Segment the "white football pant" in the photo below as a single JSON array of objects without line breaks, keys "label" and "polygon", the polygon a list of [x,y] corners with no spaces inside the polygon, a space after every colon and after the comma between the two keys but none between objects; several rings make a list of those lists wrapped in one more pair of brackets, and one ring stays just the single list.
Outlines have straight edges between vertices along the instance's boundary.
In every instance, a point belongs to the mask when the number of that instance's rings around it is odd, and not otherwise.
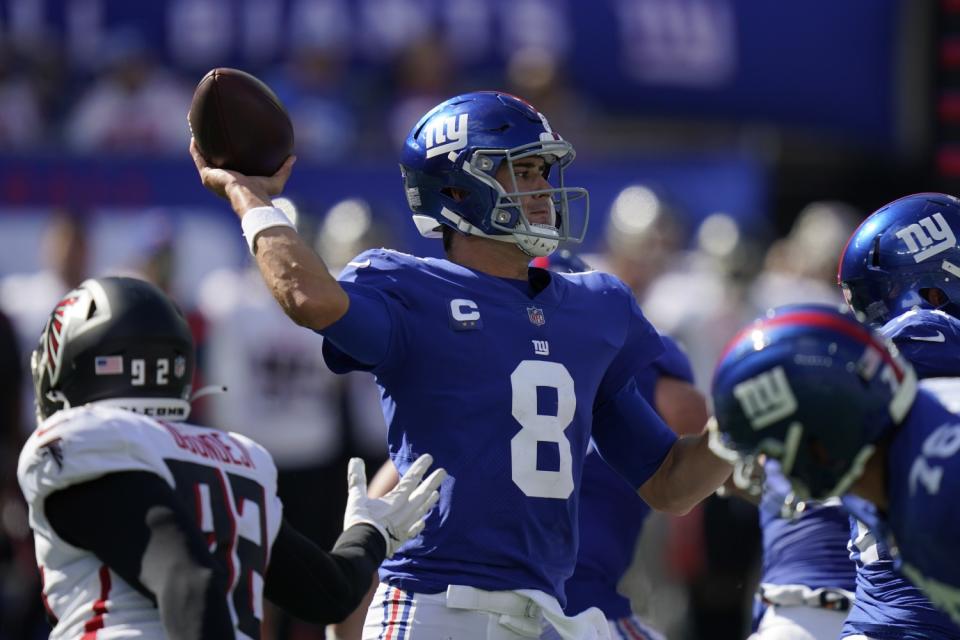
[{"label": "white football pant", "polygon": [[600,611],[595,608],[573,618],[564,617],[554,599],[541,592],[485,591],[464,586],[449,586],[446,593],[426,594],[408,592],[381,583],[367,612],[362,636],[363,640],[519,640],[525,638],[540,638],[543,630],[548,626],[544,619],[550,619],[552,624],[563,628],[563,638],[581,638],[585,640],[606,640],[612,637]]},{"label": "white football pant", "polygon": [[757,631],[747,640],[819,640],[839,638],[848,612],[800,605],[794,606],[770,605],[761,620]]}]

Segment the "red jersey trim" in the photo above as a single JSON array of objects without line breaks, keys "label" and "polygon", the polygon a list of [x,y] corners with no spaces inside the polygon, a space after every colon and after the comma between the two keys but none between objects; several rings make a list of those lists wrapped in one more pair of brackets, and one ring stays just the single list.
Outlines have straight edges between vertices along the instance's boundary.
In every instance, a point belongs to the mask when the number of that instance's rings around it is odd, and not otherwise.
[{"label": "red jersey trim", "polygon": [[107,602],[111,586],[111,581],[109,569],[106,565],[101,565],[99,572],[100,588],[100,597],[94,603],[92,609],[94,616],[84,624],[84,634],[80,640],[95,640],[97,636],[97,631],[101,629],[105,626],[104,617],[107,613]]}]

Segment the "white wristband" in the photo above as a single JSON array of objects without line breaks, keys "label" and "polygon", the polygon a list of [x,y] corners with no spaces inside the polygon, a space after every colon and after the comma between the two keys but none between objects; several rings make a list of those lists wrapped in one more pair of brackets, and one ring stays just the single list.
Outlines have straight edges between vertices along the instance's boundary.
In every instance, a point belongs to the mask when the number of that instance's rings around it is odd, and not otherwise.
[{"label": "white wristband", "polygon": [[250,209],[243,215],[241,222],[242,229],[252,255],[255,255],[255,245],[256,237],[263,231],[269,228],[281,226],[296,229],[294,225],[284,213],[279,208],[263,206]]}]

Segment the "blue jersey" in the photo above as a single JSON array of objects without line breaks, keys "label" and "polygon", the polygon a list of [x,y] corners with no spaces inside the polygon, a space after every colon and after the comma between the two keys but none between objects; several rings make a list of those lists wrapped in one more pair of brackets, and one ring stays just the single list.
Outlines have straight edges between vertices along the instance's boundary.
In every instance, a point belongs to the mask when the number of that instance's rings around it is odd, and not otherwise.
[{"label": "blue jersey", "polygon": [[[608,619],[619,619],[632,614],[629,600],[617,592],[617,585],[631,564],[637,540],[650,508],[624,480],[605,463],[596,452],[592,451],[585,460],[580,497],[580,547],[574,574],[566,583],[567,606],[564,611],[569,615],[574,615],[590,607],[599,607]],[[654,393],[657,381],[662,375],[693,383],[693,372],[687,357],[672,339],[663,335],[664,354],[651,366],[645,367],[636,375],[637,386],[650,404],[654,406]]]},{"label": "blue jersey", "polygon": [[960,376],[960,320],[941,311],[925,309],[915,309],[904,313],[890,321],[880,329],[880,333],[894,342],[903,356],[912,364],[919,378]]},{"label": "blue jersey", "polygon": [[602,419],[639,395],[632,377],[637,368],[659,356],[664,348],[624,284],[609,275],[595,272],[565,275],[531,270],[550,283],[533,297],[510,281],[479,273],[445,260],[422,259],[386,250],[373,250],[354,259],[340,277],[352,301],[374,295],[389,312],[388,345],[381,360],[367,366],[340,350],[333,339],[325,341],[326,362],[335,373],[362,368],[373,372],[381,389],[390,455],[401,474],[420,453],[429,452],[448,473],[437,508],[430,514],[424,532],[382,565],[381,580],[412,592],[439,593],[452,583],[490,590],[534,588],[563,599],[563,584],[572,572],[578,545],[578,489],[588,445],[592,435],[600,452],[635,487],[639,487],[659,466],[676,438],[645,404],[629,406],[653,418],[646,421]]},{"label": "blue jersey", "polygon": [[[960,638],[960,628],[930,602],[926,596],[894,569],[894,563],[884,540],[878,538],[863,524],[851,518],[851,556],[858,566],[856,602],[844,626],[845,635],[863,634],[883,640],[896,638],[942,640]],[[923,378],[960,375],[960,321],[940,311],[916,309],[905,313],[887,323],[880,331],[884,336],[894,341],[900,351],[913,365],[919,376]]]},{"label": "blue jersey", "polygon": [[826,588],[853,592],[855,588],[855,566],[850,560],[846,550],[849,531],[848,517],[839,504],[809,504],[799,517],[792,519],[781,518],[781,509],[791,489],[789,482],[783,475],[776,461],[768,461],[764,468],[766,477],[759,512],[763,543],[763,567],[761,585],[798,585],[813,589]]},{"label": "blue jersey", "polygon": [[[851,512],[868,527],[876,539],[884,541],[894,569],[906,576],[934,604],[947,615],[938,620],[913,618],[915,609],[906,606],[901,612],[907,618],[887,618],[897,629],[884,629],[877,619],[870,635],[877,638],[954,639],[960,637],[960,566],[956,556],[956,543],[960,536],[960,515],[956,507],[956,497],[960,492],[960,417],[950,411],[922,385],[914,405],[903,424],[898,428],[889,447],[887,470],[888,509],[884,518],[864,500],[848,497],[843,500]],[[960,381],[953,380],[950,392],[955,398],[960,391]],[[888,616],[894,611],[884,604],[880,611]],[[905,623],[910,627],[905,633],[902,627]],[[919,632],[917,624],[923,624],[923,630]]]},{"label": "blue jersey", "polygon": [[805,595],[811,591],[824,590],[842,593],[850,599],[855,588],[855,565],[850,560],[846,551],[848,536],[848,516],[838,503],[821,504],[809,503],[801,515],[788,519],[782,517],[781,510],[791,489],[789,481],[784,477],[777,462],[770,460],[764,466],[765,478],[759,513],[763,547],[763,562],[759,593],[754,603],[753,628],[757,628],[769,602],[795,602],[796,595]]}]

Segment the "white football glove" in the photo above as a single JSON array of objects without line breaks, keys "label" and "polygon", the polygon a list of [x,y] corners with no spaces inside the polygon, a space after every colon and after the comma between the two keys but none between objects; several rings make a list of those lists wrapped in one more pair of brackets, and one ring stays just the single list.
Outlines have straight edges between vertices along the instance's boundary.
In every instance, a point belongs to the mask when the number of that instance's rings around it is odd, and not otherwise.
[{"label": "white football glove", "polygon": [[348,467],[348,498],[344,518],[344,530],[357,524],[364,523],[374,526],[383,536],[386,543],[386,557],[390,558],[400,546],[424,529],[426,514],[439,499],[438,487],[446,477],[446,471],[441,468],[435,470],[421,483],[423,476],[433,462],[433,457],[425,453],[413,463],[394,489],[380,498],[368,498],[365,465],[361,458],[351,458]]}]

